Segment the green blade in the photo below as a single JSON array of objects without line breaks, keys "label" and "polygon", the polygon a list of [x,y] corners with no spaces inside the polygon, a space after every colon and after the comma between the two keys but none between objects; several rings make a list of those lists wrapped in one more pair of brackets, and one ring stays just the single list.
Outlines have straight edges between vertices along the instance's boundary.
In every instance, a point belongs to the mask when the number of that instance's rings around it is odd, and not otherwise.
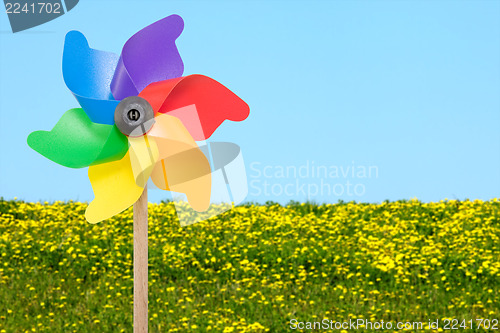
[{"label": "green blade", "polygon": [[64,114],[51,131],[36,131],[31,133],[28,137],[28,145],[40,154],[57,163],[70,168],[80,168],[92,165],[109,162],[121,159],[126,153],[128,149],[128,141],[126,136],[121,133],[115,125],[99,124],[93,123],[86,114],[84,110],[79,108],[69,110]]}]

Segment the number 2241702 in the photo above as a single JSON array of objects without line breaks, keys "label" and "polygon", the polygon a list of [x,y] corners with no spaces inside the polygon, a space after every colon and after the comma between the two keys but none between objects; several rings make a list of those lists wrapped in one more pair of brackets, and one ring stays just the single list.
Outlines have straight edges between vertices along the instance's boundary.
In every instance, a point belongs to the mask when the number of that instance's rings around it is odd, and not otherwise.
[{"label": "number 2241702", "polygon": [[463,329],[487,329],[498,330],[498,319],[479,319],[473,320],[473,319],[466,321],[465,319],[461,321],[457,319],[444,319],[443,322],[444,326],[443,327],[444,330]]},{"label": "number 2241702", "polygon": [[30,3],[32,4],[24,3],[23,7],[20,3],[14,2],[15,3],[6,2],[5,5],[7,14],[29,14],[27,13],[40,14],[44,13],[51,14],[61,14],[61,4],[56,2],[57,3],[46,2]]}]

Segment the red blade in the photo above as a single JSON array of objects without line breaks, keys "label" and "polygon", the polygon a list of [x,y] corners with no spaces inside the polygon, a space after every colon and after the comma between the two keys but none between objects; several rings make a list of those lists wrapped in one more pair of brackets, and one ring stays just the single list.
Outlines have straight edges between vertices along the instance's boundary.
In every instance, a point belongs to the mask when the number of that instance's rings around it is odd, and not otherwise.
[{"label": "red blade", "polygon": [[[155,113],[167,113],[180,119],[196,141],[200,141],[208,139],[224,120],[241,121],[247,118],[249,114],[249,106],[235,94],[227,88],[218,82],[208,77],[201,75],[192,75],[183,77],[156,82],[149,85],[138,95],[146,99],[154,109]],[[194,104],[196,108],[184,108]]]}]

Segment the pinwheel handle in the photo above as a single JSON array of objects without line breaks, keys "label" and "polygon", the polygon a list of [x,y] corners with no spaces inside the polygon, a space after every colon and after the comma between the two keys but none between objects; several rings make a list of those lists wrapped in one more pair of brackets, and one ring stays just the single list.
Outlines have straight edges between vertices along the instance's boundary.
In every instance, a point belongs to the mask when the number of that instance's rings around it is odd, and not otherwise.
[{"label": "pinwheel handle", "polygon": [[134,261],[133,263],[134,271],[134,333],[148,333],[148,210],[147,185],[142,194],[133,206],[133,227],[134,249]]}]

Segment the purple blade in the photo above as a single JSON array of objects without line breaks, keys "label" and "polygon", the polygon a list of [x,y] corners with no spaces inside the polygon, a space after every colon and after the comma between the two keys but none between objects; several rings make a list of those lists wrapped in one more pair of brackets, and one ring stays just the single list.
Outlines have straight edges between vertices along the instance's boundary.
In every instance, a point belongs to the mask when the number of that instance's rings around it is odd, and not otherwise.
[{"label": "purple blade", "polygon": [[156,22],[146,27],[135,34],[125,43],[111,83],[111,91],[115,99],[120,100],[130,96],[138,95],[145,87],[151,83],[182,76],[184,68],[182,60],[176,46],[175,41],[182,31],[184,26],[182,18],[177,15],[171,15]]}]

